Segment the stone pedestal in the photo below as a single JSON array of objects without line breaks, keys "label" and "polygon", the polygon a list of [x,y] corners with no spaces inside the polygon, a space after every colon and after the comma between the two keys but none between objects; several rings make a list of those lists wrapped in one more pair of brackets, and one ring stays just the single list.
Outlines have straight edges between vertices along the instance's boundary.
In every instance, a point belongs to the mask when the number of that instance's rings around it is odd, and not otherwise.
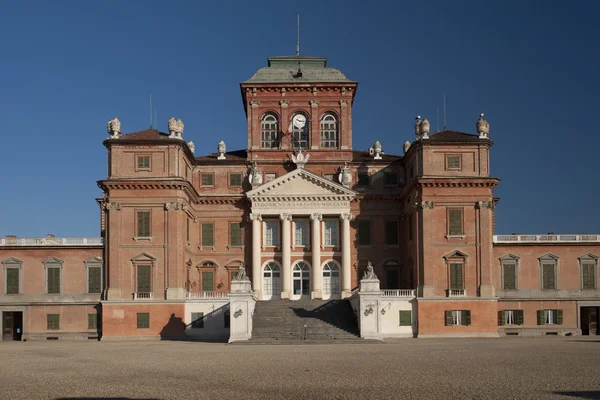
[{"label": "stone pedestal", "polygon": [[380,322],[379,305],[383,293],[380,289],[380,281],[377,279],[364,279],[360,281],[359,297],[360,327],[360,337],[367,339],[381,339],[380,328]]},{"label": "stone pedestal", "polygon": [[176,288],[167,288],[166,293],[166,299],[169,300],[185,300],[186,296],[186,292],[184,288],[178,287],[174,287]]},{"label": "stone pedestal", "polygon": [[252,318],[256,301],[255,299],[250,280],[235,281],[235,280],[231,282],[230,303],[230,335],[229,342],[247,340],[251,338],[252,330]]}]

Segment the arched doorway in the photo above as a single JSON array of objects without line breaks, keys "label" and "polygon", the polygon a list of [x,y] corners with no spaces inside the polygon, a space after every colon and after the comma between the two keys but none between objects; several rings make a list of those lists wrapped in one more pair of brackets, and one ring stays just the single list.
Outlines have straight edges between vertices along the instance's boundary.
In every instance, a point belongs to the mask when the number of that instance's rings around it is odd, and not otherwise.
[{"label": "arched doorway", "polygon": [[310,298],[310,267],[308,263],[304,261],[299,261],[294,264],[292,269],[293,277],[293,287],[292,300],[297,300],[304,297]]},{"label": "arched doorway", "polygon": [[280,276],[281,272],[280,267],[276,262],[270,261],[265,264],[263,268],[263,300],[269,300],[273,298],[278,299],[280,298],[281,290]]},{"label": "arched doorway", "polygon": [[322,274],[323,272],[323,299],[327,299],[339,297],[341,293],[340,290],[340,270],[339,265],[333,261],[329,261],[324,264]]}]

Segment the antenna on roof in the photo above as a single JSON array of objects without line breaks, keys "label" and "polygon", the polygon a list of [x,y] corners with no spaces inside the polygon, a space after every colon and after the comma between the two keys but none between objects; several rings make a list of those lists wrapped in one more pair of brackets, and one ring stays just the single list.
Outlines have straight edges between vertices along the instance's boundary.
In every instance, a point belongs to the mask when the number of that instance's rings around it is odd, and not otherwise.
[{"label": "antenna on roof", "polygon": [[152,99],[152,93],[150,89],[150,95],[149,93],[150,101],[150,129],[154,128],[153,127],[153,121],[152,114],[153,116]]},{"label": "antenna on roof", "polygon": [[300,47],[299,43],[300,39],[300,18],[298,13],[297,18],[297,33],[296,52],[296,56],[299,56],[300,52]]},{"label": "antenna on roof", "polygon": [[157,127],[157,114],[156,107],[154,107],[154,127],[158,128]]},{"label": "antenna on roof", "polygon": [[436,131],[440,132],[439,131],[439,107],[437,107],[436,110]]},{"label": "antenna on roof", "polygon": [[446,122],[446,95],[444,92],[443,103],[443,107],[444,107],[443,111],[444,125],[444,130],[445,130],[447,125]]}]

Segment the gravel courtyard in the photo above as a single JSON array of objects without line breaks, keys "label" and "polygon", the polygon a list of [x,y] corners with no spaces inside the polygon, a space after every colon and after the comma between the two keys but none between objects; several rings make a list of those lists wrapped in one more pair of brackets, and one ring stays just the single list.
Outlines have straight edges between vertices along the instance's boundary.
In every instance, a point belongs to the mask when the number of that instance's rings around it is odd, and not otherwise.
[{"label": "gravel courtyard", "polygon": [[0,342],[0,399],[104,399],[108,398],[161,399],[402,399],[508,399],[545,398],[600,399],[600,340],[558,337],[552,338],[452,339],[410,339],[380,344],[325,345],[234,345],[185,342]]}]

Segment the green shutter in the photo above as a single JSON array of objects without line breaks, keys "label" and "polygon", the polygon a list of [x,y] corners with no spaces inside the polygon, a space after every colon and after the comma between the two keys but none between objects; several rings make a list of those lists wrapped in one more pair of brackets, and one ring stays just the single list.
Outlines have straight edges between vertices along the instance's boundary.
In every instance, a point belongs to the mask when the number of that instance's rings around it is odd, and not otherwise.
[{"label": "green shutter", "polygon": [[463,209],[448,209],[449,229],[449,235],[463,235],[463,226],[462,228],[463,223],[462,219]]},{"label": "green shutter", "polygon": [[101,293],[101,267],[88,267],[88,293],[93,294],[97,294]]},{"label": "green shutter", "polygon": [[214,182],[214,178],[213,180],[214,175],[211,173],[203,173],[201,176],[202,182],[202,186],[213,186]]},{"label": "green shutter", "polygon": [[555,321],[556,324],[561,325],[563,322],[563,310],[561,309],[557,309],[559,310],[554,310],[556,311],[555,316],[556,316]]},{"label": "green shutter", "polygon": [[230,186],[233,187],[237,187],[241,186],[242,181],[241,176],[241,174],[237,173],[233,173],[229,175],[230,182]]},{"label": "green shutter", "polygon": [[445,313],[445,325],[448,326],[452,326],[453,324],[452,311],[450,310],[446,310]]},{"label": "green shutter", "polygon": [[370,222],[368,221],[359,221],[358,224],[358,239],[359,245],[370,245],[371,243],[370,232]]},{"label": "green shutter", "polygon": [[515,310],[516,318],[516,324],[519,325],[523,325],[524,323],[524,311],[522,310]]},{"label": "green shutter", "polygon": [[499,326],[504,325],[505,317],[505,311],[498,311],[498,324]]},{"label": "green shutter", "polygon": [[59,320],[59,314],[47,314],[47,330],[56,330],[60,329]]},{"label": "green shutter", "polygon": [[463,289],[463,272],[462,274],[463,265],[459,263],[451,263],[450,266],[451,281],[451,285],[450,289]]},{"label": "green shutter", "polygon": [[503,290],[516,290],[516,264],[503,264],[503,274],[504,272],[503,281],[504,279],[503,286]]},{"label": "green shutter", "polygon": [[151,237],[150,228],[150,211],[137,211],[137,237]]},{"label": "green shutter", "polygon": [[385,233],[385,244],[390,245],[397,245],[398,243],[398,222],[396,221],[387,221],[385,225],[386,232]]},{"label": "green shutter", "polygon": [[206,271],[202,271],[202,291],[213,291],[214,289],[214,285],[213,276],[214,276],[213,272]]},{"label": "green shutter", "polygon": [[412,324],[412,312],[409,310],[400,310],[399,313],[399,325],[402,326],[411,326]]},{"label": "green shutter", "polygon": [[224,313],[224,328],[230,328],[230,310],[226,310]]},{"label": "green shutter", "polygon": [[202,226],[202,246],[207,247],[213,247],[214,245],[214,237],[213,235],[214,227],[213,223],[203,223]]},{"label": "green shutter", "polygon": [[96,314],[88,314],[88,330],[93,329],[97,329],[97,319],[98,315]]},{"label": "green shutter", "polygon": [[137,293],[148,293],[152,292],[151,285],[151,266],[147,265],[141,265],[137,267],[138,274],[137,279]]},{"label": "green shutter", "polygon": [[6,294],[19,294],[19,268],[6,268]]},{"label": "green shutter", "polygon": [[231,246],[242,246],[242,232],[241,223],[237,222],[234,222],[230,224],[230,240]]},{"label": "green shutter", "polygon": [[463,324],[468,326],[471,325],[471,314],[470,310],[463,310],[462,313],[462,318]]},{"label": "green shutter", "polygon": [[140,329],[148,329],[149,327],[149,313],[137,313],[137,328]]},{"label": "green shutter", "polygon": [[48,267],[47,270],[48,280],[47,285],[49,294],[60,294],[60,267]]},{"label": "green shutter", "polygon": [[544,314],[544,310],[538,310],[537,313],[537,317],[538,325],[544,325],[545,323]]},{"label": "green shutter", "polygon": [[585,263],[581,265],[583,270],[582,273],[583,277],[582,278],[582,283],[583,289],[595,289],[595,283],[594,264],[586,263]]},{"label": "green shutter", "polygon": [[543,280],[543,289],[556,289],[555,282],[555,264],[543,264],[542,266]]},{"label": "green shutter", "polygon": [[204,328],[204,313],[202,312],[198,312],[196,313],[192,313],[192,324],[191,322],[192,328]]}]

